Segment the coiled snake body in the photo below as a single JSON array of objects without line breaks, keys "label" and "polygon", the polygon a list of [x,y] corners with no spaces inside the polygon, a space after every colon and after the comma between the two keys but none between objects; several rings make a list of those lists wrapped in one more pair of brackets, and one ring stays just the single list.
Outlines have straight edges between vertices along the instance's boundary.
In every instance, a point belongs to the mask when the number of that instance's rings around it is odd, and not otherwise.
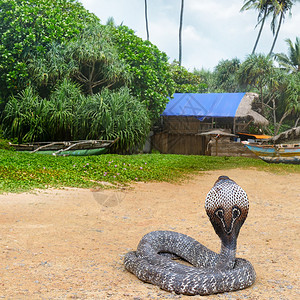
[{"label": "coiled snake body", "polygon": [[[220,176],[213,187],[209,192],[205,201],[205,209],[215,230],[221,241],[221,252],[218,254],[210,250],[192,238],[186,235],[171,231],[156,231],[146,234],[141,240],[136,251],[129,252],[125,256],[124,263],[126,269],[137,276],[140,280],[154,284],[165,290],[179,294],[196,295],[205,295],[242,289],[250,286],[254,283],[256,275],[251,263],[247,260],[235,257],[236,249],[236,244],[239,231],[247,216],[249,207],[247,195],[244,190],[233,181],[226,176]],[[171,260],[177,256],[193,265],[191,267]]]}]

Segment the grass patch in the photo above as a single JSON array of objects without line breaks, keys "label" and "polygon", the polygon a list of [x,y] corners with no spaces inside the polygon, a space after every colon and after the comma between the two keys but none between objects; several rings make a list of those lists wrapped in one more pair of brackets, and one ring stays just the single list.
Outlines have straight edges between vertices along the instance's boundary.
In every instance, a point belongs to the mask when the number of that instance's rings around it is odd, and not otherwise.
[{"label": "grass patch", "polygon": [[139,155],[108,155],[77,157],[57,157],[44,155],[23,153],[6,150],[0,150],[0,192],[17,192],[28,191],[37,188],[43,188],[54,187],[58,188],[67,187],[81,187],[88,188],[101,186],[101,182],[120,183],[124,184],[139,181],[177,181],[197,172],[210,170],[240,168],[256,168],[263,171],[291,173],[291,172],[300,173],[300,165],[268,164],[260,160],[240,157],[215,157],[153,154]]}]

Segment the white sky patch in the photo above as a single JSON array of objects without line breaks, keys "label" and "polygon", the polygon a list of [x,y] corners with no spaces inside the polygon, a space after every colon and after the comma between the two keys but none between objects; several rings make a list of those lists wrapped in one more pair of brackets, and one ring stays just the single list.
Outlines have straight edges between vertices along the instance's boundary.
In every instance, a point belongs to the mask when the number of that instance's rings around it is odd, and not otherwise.
[{"label": "white sky patch", "polygon": [[240,10],[240,6],[241,2],[236,0],[229,0],[231,1],[225,0],[202,1],[194,0],[189,0],[185,2],[187,10],[192,12],[195,16],[197,14],[203,18],[213,20],[217,20],[221,21],[228,20],[237,16],[237,12]]},{"label": "white sky patch", "polygon": [[150,26],[151,24],[150,38],[151,42],[158,46],[160,50],[165,52],[168,56],[172,62],[178,55],[178,31],[175,27],[175,23],[171,20],[165,19],[163,19],[159,21],[161,22],[155,22],[148,25]]},{"label": "white sky patch", "polygon": [[[183,31],[183,41],[182,64],[190,70],[203,68],[213,70],[220,60],[239,58],[242,62],[247,55],[251,53],[260,27],[255,28],[257,21],[257,12],[253,10],[239,12],[244,2],[240,0],[211,0],[207,1],[193,0],[186,0],[184,8]],[[181,0],[148,0],[148,16],[150,36],[150,41],[167,54],[171,62],[178,57],[178,36]],[[85,7],[100,18],[102,24],[105,24],[109,17],[113,17],[117,25],[122,23],[133,29],[137,35],[145,39],[146,35],[144,8],[144,0],[80,0]],[[299,33],[300,23],[300,6],[298,2],[292,9],[292,18],[286,17],[282,25],[274,51],[287,53],[287,45],[284,39],[289,38],[294,42]],[[265,25],[257,49],[258,53],[268,54],[272,44],[273,36],[270,27],[270,18]]]},{"label": "white sky patch", "polygon": [[183,34],[182,32],[183,37],[187,40],[190,40],[192,42],[198,42],[202,41],[201,37],[194,26],[189,25],[184,28],[183,29]]}]

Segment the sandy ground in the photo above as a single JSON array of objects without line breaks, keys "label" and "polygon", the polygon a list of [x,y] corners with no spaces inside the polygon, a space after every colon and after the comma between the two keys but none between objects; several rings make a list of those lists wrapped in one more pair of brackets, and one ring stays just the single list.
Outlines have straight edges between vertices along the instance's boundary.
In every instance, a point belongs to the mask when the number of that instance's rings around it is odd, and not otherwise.
[{"label": "sandy ground", "polygon": [[[0,195],[0,298],[11,299],[179,299],[300,299],[299,275],[300,261],[299,227],[300,174],[275,174],[252,170],[230,170],[225,172],[215,171],[200,174],[181,184],[159,183],[137,183],[131,189],[110,191],[96,191],[80,189],[49,190],[27,194],[16,194]],[[203,297],[199,296],[180,296],[163,291],[155,286],[141,282],[133,275],[124,270],[123,259],[125,252],[135,249],[142,235],[154,230],[173,230],[190,235],[214,251],[219,251],[219,241],[204,211],[205,196],[219,175],[228,175],[247,191],[250,201],[250,212],[239,236],[237,256],[246,258],[252,262],[257,273],[256,283],[250,288],[240,291]]]}]

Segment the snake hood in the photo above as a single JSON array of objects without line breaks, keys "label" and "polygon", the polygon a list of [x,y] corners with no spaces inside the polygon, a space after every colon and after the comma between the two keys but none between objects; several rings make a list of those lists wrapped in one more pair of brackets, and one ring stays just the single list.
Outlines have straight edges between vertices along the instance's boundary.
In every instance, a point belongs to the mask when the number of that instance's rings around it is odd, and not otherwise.
[{"label": "snake hood", "polygon": [[229,249],[235,249],[237,239],[240,229],[244,222],[248,214],[249,204],[247,194],[243,189],[227,176],[220,176],[212,188],[207,195],[205,202],[205,210],[213,226],[215,231],[222,241],[223,246]]}]

